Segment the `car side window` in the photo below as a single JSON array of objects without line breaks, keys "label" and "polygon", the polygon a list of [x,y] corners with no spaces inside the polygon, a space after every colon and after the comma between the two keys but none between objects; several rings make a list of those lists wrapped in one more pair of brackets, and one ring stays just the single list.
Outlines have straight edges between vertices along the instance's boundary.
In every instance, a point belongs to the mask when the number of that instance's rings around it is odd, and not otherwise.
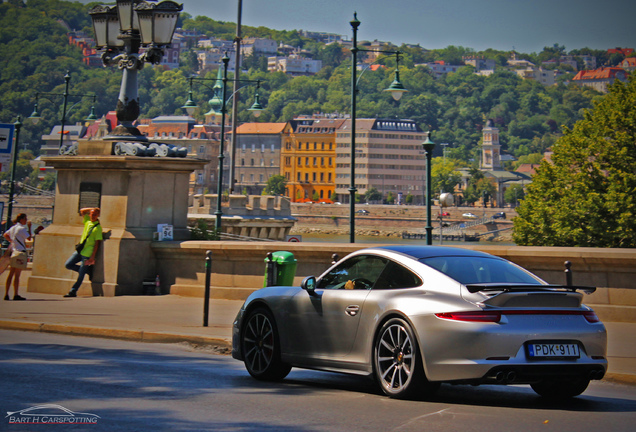
[{"label": "car side window", "polygon": [[397,263],[392,261],[389,261],[373,288],[374,290],[379,289],[390,289],[409,288],[421,286],[423,282],[418,276],[408,269]]},{"label": "car side window", "polygon": [[386,258],[370,255],[360,255],[346,260],[333,269],[322,278],[318,284],[318,289],[371,289],[384,269],[388,260]]}]

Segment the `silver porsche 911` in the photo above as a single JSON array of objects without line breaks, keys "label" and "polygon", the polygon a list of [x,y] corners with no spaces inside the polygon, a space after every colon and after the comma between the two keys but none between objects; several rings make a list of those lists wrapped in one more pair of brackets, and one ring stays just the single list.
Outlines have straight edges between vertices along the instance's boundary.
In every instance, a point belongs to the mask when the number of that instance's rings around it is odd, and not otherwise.
[{"label": "silver porsche 911", "polygon": [[433,394],[442,383],[471,384],[528,384],[542,397],[565,398],[580,395],[592,380],[603,378],[607,368],[605,327],[591,309],[581,303],[583,295],[579,291],[592,292],[594,288],[551,285],[511,262],[485,253],[458,248],[423,246],[390,246],[358,250],[336,263],[318,278],[310,276],[298,287],[278,286],[259,289],[248,298],[236,317],[233,330],[233,357],[243,361],[249,373],[259,380],[281,380],[295,367],[373,376],[387,396],[399,398]]}]

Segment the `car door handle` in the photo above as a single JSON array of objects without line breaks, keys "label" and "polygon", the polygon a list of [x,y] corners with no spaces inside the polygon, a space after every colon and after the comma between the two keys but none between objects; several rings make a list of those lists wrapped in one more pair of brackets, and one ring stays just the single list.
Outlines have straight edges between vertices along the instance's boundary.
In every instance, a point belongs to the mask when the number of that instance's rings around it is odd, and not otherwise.
[{"label": "car door handle", "polygon": [[346,313],[351,316],[356,316],[360,309],[358,305],[349,305],[345,310]]}]

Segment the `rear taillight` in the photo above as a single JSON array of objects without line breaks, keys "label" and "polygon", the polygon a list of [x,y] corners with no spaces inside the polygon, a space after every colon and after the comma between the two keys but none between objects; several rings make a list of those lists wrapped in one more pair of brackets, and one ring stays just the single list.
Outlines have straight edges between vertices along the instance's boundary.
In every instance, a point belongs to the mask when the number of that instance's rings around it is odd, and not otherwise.
[{"label": "rear taillight", "polygon": [[583,312],[583,315],[586,320],[590,323],[598,323],[601,321],[600,320],[594,311],[585,311],[587,312]]},{"label": "rear taillight", "polygon": [[502,315],[581,315],[590,323],[599,323],[600,320],[594,311],[566,310],[501,310],[497,311],[479,311],[457,312],[439,313],[435,314],[438,318],[457,321],[476,322],[490,322],[497,323],[501,321]]},{"label": "rear taillight", "polygon": [[438,318],[457,321],[478,322],[489,322],[496,323],[501,320],[501,312],[485,311],[471,311],[469,312],[461,312],[439,313],[435,314]]}]

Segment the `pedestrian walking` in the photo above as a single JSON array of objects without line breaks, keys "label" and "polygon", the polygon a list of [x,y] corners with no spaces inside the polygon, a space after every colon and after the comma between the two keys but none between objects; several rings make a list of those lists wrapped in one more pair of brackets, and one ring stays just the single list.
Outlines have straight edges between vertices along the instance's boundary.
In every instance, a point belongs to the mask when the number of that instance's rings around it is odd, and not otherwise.
[{"label": "pedestrian walking", "polygon": [[10,271],[6,280],[4,300],[10,300],[9,293],[10,287],[13,281],[13,292],[14,290],[13,300],[27,300],[18,294],[21,271],[27,268],[27,241],[31,239],[31,222],[27,220],[27,215],[23,213],[19,213],[15,219],[11,228],[4,233],[4,238],[10,242],[11,257],[9,265]]},{"label": "pedestrian walking", "polygon": [[84,228],[80,243],[76,245],[76,250],[65,263],[65,267],[70,270],[77,272],[78,276],[77,280],[68,293],[63,297],[77,297],[77,292],[83,282],[85,275],[89,274],[89,279],[92,280],[92,276],[96,255],[103,240],[102,229],[99,220],[100,212],[100,208],[82,208],[79,213],[83,218]]}]

